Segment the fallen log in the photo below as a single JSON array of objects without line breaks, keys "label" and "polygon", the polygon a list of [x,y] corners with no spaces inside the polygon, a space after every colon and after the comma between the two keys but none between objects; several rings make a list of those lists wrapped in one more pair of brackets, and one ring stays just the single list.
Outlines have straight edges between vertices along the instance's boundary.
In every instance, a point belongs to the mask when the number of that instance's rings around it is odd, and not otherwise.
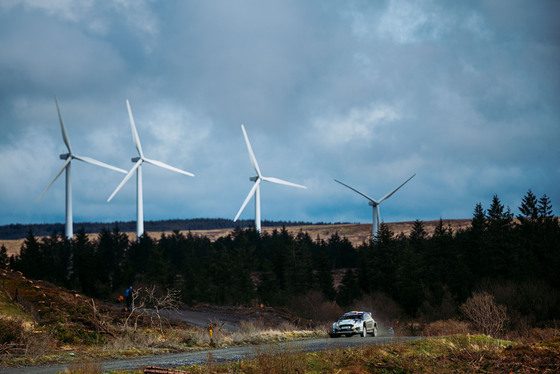
[{"label": "fallen log", "polygon": [[188,374],[188,372],[180,370],[165,368],[158,367],[154,366],[148,366],[143,369],[143,373],[146,374],[183,374],[187,373]]}]

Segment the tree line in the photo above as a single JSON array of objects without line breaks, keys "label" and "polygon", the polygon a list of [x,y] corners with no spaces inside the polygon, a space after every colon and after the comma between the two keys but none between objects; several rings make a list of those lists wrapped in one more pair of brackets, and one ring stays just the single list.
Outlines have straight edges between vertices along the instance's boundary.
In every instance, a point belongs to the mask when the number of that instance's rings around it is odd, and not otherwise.
[{"label": "tree line", "polygon": [[[151,221],[145,221],[145,227],[147,231],[156,231],[158,232],[180,230],[178,231],[199,230],[224,229],[238,227],[248,227],[252,226],[254,221],[250,220],[239,220],[235,222],[231,219],[215,218],[196,218],[194,219],[178,219]],[[36,236],[45,236],[50,235],[55,231],[60,233],[64,231],[64,223],[30,224],[18,224],[0,225],[0,239],[18,239],[25,238],[31,229]],[[85,233],[100,233],[103,229],[110,230],[117,225],[121,231],[128,232],[134,232],[136,229],[136,221],[118,221],[113,223],[92,222],[74,223],[74,231],[76,232],[83,229]],[[290,226],[313,225],[309,222],[287,221],[276,221],[262,220],[262,227],[281,226]]]},{"label": "tree line", "polygon": [[[9,258],[0,254],[0,265],[21,271],[30,278],[47,280],[66,287],[79,290],[92,297],[109,298],[123,292],[128,286],[154,284],[164,289],[180,289],[183,302],[188,304],[209,303],[224,305],[245,305],[253,303],[281,306],[311,291],[320,292],[325,300],[332,301],[343,307],[350,307],[364,295],[383,294],[389,296],[409,317],[427,315],[444,318],[478,290],[492,288],[495,294],[509,289],[510,304],[520,313],[530,315],[533,320],[550,320],[560,314],[560,230],[558,218],[553,215],[550,198],[545,194],[539,199],[529,190],[523,198],[517,217],[495,195],[489,208],[485,210],[480,203],[475,206],[471,226],[456,233],[441,220],[432,235],[427,234],[423,221],[416,220],[409,235],[396,234],[382,223],[377,237],[355,247],[345,238],[335,234],[326,239],[310,237],[306,232],[291,234],[285,228],[261,234],[250,228],[236,228],[228,235],[212,242],[206,237],[175,231],[155,239],[146,234],[134,243],[116,226],[110,231],[104,228],[97,239],[91,241],[82,229],[70,240],[55,232],[39,241],[30,230],[18,256]],[[336,272],[344,274],[336,290],[333,276]]]}]

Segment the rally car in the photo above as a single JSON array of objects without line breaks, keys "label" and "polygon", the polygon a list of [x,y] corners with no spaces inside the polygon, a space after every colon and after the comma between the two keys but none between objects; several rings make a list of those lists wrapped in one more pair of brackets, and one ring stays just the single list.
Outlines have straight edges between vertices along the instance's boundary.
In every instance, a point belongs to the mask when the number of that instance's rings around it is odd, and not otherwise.
[{"label": "rally car", "polygon": [[377,336],[377,323],[372,317],[371,313],[362,311],[352,311],[344,314],[338,321],[333,324],[332,328],[331,337],[350,336],[358,334],[365,338],[369,333],[373,336]]}]

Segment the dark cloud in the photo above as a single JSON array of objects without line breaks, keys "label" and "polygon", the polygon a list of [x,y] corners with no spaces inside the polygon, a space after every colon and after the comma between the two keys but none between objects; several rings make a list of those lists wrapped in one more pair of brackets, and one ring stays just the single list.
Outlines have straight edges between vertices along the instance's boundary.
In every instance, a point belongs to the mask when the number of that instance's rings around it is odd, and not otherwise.
[{"label": "dark cloud", "polygon": [[[135,154],[124,100],[129,98],[144,151],[152,157],[196,174],[191,178],[147,165],[144,174],[146,219],[235,216],[249,189],[252,171],[240,127],[244,122],[263,173],[309,186],[307,191],[265,184],[262,191],[263,218],[316,221],[370,221],[371,212],[367,202],[333,182],[334,177],[379,198],[414,173],[418,176],[381,207],[383,220],[469,218],[476,202],[488,203],[496,192],[513,211],[526,190],[550,194],[558,215],[560,171],[559,131],[559,45],[556,2],[480,1],[463,3],[384,1],[380,2],[354,1],[337,4],[322,1],[162,2],[138,1],[103,2],[7,1],[0,5],[0,155],[6,182],[0,185],[6,213],[0,215],[0,223],[63,221],[64,182],[57,181],[38,205],[34,202],[61,165],[58,154],[65,152],[52,95],[56,92],[74,149],[80,153],[128,170]],[[122,178],[118,174],[78,162],[73,169],[75,219],[105,221],[134,219],[134,180],[129,181],[111,203],[104,202]],[[241,218],[253,217],[250,205]]]}]

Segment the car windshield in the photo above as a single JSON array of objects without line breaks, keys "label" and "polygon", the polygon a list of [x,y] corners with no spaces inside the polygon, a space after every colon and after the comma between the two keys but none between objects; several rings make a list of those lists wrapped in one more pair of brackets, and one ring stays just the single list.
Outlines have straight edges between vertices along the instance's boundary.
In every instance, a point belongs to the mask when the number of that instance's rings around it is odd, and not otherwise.
[{"label": "car windshield", "polygon": [[346,313],[339,319],[342,320],[349,320],[362,319],[363,315],[363,313]]}]

